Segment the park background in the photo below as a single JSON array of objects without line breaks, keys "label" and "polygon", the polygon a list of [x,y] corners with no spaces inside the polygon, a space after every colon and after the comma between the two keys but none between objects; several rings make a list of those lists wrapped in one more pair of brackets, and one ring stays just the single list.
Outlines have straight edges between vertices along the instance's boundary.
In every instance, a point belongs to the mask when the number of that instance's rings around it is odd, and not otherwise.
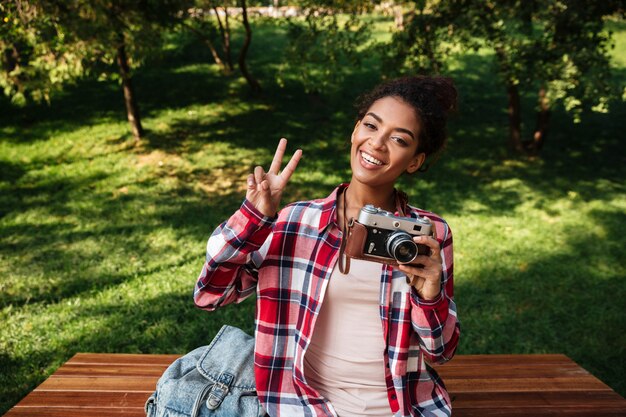
[{"label": "park background", "polygon": [[224,12],[225,2],[188,1],[140,2],[94,0],[81,2],[13,1],[0,5],[2,61],[0,116],[0,413],[4,413],[76,352],[180,353],[208,343],[224,323],[254,332],[254,297],[211,313],[194,308],[191,291],[203,263],[206,238],[243,202],[246,176],[256,164],[268,166],[279,138],[289,138],[289,150],[303,149],[303,157],[282,202],[322,197],[350,176],[347,142],[355,121],[354,99],[384,78],[401,74],[438,73],[453,77],[459,89],[460,109],[451,122],[449,147],[428,172],[401,179],[401,188],[409,194],[413,204],[445,216],[455,234],[455,295],[462,331],[458,354],[523,353],[564,353],[624,396],[626,392],[625,265],[626,228],[625,141],[626,22],[619,2],[448,1],[388,2],[275,2],[270,6],[253,3]]}]

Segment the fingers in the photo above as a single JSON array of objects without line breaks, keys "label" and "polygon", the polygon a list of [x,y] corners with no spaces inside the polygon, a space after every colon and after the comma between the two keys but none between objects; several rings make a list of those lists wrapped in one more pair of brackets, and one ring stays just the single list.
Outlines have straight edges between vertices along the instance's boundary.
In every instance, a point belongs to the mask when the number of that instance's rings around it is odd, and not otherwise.
[{"label": "fingers", "polygon": [[249,190],[255,190],[256,188],[256,183],[254,174],[249,174],[247,178],[247,186]]},{"label": "fingers", "polygon": [[436,238],[435,232],[433,227],[433,236],[418,236],[414,238],[414,243],[425,245],[430,249],[430,255],[418,255],[411,264],[402,264],[398,265],[398,269],[406,274],[408,283],[415,289],[420,297],[426,300],[434,300],[441,291],[442,262],[440,245]]},{"label": "fingers", "polygon": [[302,150],[298,149],[293,155],[281,174],[284,179],[285,183],[289,180],[291,176],[294,172],[297,166],[302,155]]},{"label": "fingers", "polygon": [[270,168],[268,172],[277,175],[279,172],[283,157],[286,149],[287,141],[285,138],[281,138],[279,142],[272,162]]},{"label": "fingers", "polygon": [[434,265],[431,267],[424,267],[420,268],[413,265],[402,264],[398,266],[399,270],[403,272],[409,277],[410,277],[412,282],[416,282],[417,278],[422,279],[428,281],[440,281],[441,269]]},{"label": "fingers", "polygon": [[398,264],[400,270],[413,274],[417,274],[426,269],[432,269],[432,267],[436,267],[437,263],[430,258],[426,256],[418,256],[409,264]]},{"label": "fingers", "polygon": [[416,275],[410,274],[406,274],[407,276],[408,285],[421,287],[423,284],[424,280],[425,279]]},{"label": "fingers", "polygon": [[409,285],[414,286],[420,283],[425,279],[419,275],[415,273],[417,268],[411,267],[407,265],[403,264],[399,264],[401,265],[398,265],[398,269],[404,273],[406,275]]},{"label": "fingers", "polygon": [[[285,138],[281,138],[277,147],[273,160],[269,169],[268,174],[279,175],[280,169],[286,148],[287,144],[287,140]],[[302,150],[298,149],[293,155],[281,174],[285,182],[288,181],[297,166],[302,155]]]},{"label": "fingers", "polygon": [[428,246],[431,250],[430,256],[440,259],[440,250],[441,250],[439,242],[435,238],[430,236],[423,235],[414,237],[413,241],[418,244],[422,244]]},{"label": "fingers", "polygon": [[260,184],[264,179],[265,175],[265,173],[262,167],[260,166],[256,166],[254,169],[253,174],[254,172],[254,177],[256,184]]},{"label": "fingers", "polygon": [[256,166],[254,170],[254,179],[256,182],[257,190],[262,191],[267,190],[269,187],[268,181],[264,179],[266,174],[261,166]]}]

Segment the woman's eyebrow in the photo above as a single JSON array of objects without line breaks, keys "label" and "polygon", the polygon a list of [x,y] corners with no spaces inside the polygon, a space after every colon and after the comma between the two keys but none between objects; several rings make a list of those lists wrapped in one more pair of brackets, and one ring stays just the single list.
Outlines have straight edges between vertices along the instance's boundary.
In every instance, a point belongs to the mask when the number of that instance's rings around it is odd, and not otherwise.
[{"label": "woman's eyebrow", "polygon": [[[404,133],[408,134],[412,139],[416,139],[412,131],[408,129],[398,127],[393,130]],[[372,112],[368,112],[365,116],[370,116],[377,120],[380,124],[383,122],[382,118],[376,114]]]}]

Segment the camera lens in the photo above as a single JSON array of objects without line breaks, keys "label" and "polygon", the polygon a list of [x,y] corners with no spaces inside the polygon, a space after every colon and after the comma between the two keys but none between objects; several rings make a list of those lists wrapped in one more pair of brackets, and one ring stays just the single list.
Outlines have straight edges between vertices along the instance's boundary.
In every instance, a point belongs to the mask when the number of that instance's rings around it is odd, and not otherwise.
[{"label": "camera lens", "polygon": [[387,241],[387,252],[400,263],[409,263],[414,260],[418,253],[418,248],[416,243],[412,239],[411,235],[405,232],[396,232],[389,237]]}]

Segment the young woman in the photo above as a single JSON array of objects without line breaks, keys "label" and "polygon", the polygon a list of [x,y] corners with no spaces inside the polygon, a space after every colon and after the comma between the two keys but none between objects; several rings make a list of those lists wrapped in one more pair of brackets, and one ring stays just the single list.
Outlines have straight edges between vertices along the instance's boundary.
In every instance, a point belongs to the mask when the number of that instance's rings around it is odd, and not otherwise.
[{"label": "young woman", "polygon": [[[198,307],[211,310],[232,302],[239,302],[256,292],[257,298],[255,338],[255,376],[260,402],[270,416],[450,416],[450,399],[441,380],[429,364],[446,362],[453,356],[459,340],[459,328],[453,296],[452,234],[446,222],[437,215],[408,205],[406,195],[393,187],[401,174],[418,172],[427,157],[440,151],[445,142],[447,114],[456,106],[456,91],[451,81],[441,77],[405,77],[382,84],[361,98],[358,104],[358,118],[351,137],[351,182],[339,185],[327,198],[293,203],[279,210],[281,196],[303,153],[298,149],[281,172],[281,162],[288,143],[281,138],[269,171],[257,166],[247,180],[247,194],[241,208],[215,231],[208,241],[206,262],[195,287],[194,299]],[[349,270],[343,275],[338,264],[349,218],[358,218],[359,210],[367,203],[405,217],[425,216],[432,221],[433,236],[418,236],[413,240],[430,248],[429,254],[419,256],[410,264],[396,266],[351,258]]]}]

